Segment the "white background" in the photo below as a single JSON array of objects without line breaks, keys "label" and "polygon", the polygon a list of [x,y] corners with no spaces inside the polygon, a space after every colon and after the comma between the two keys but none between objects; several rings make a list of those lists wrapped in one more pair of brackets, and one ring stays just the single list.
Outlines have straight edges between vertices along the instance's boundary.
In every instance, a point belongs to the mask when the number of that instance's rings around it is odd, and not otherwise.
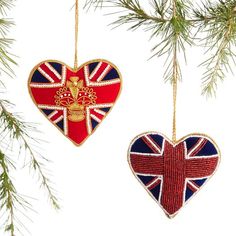
[{"label": "white background", "polygon": [[172,108],[172,90],[170,84],[162,82],[163,60],[156,58],[149,60],[151,48],[156,40],[149,41],[149,34],[142,31],[129,32],[123,27],[113,30],[108,25],[116,17],[104,16],[104,10],[87,12],[80,8],[79,43],[79,63],[81,64],[91,59],[102,58],[112,61],[120,70],[123,76],[123,87],[121,95],[113,110],[96,131],[81,147],[76,147],[45,119],[32,102],[27,89],[27,82],[30,71],[39,62],[46,59],[57,59],[73,67],[74,43],[74,13],[71,9],[74,0],[33,0],[29,1],[17,1],[15,9],[11,13],[16,23],[12,33],[16,41],[12,51],[19,56],[15,80],[8,81],[9,98],[16,104],[16,109],[22,112],[28,121],[38,122],[44,138],[48,143],[42,145],[42,151],[53,163],[47,166],[53,173],[52,177],[60,198],[61,210],[57,212],[50,208],[44,192],[38,190],[37,180],[26,169],[13,173],[18,191],[38,200],[31,200],[37,213],[27,212],[33,222],[21,218],[33,236],[66,235],[84,236],[157,235],[164,234],[168,236],[175,234],[184,236],[236,234],[234,214],[236,210],[235,170],[236,160],[235,152],[236,116],[235,109],[236,92],[235,94],[236,82],[233,75],[229,74],[224,83],[220,84],[216,99],[207,99],[201,96],[201,81],[202,69],[198,67],[203,58],[203,52],[198,48],[188,49],[188,64],[183,66],[183,81],[179,86],[177,136],[179,138],[193,132],[204,133],[212,137],[222,150],[222,160],[218,172],[187,206],[173,219],[169,220],[158,206],[150,197],[134,177],[127,163],[127,150],[130,142],[138,134],[148,131],[159,131],[171,138]]}]

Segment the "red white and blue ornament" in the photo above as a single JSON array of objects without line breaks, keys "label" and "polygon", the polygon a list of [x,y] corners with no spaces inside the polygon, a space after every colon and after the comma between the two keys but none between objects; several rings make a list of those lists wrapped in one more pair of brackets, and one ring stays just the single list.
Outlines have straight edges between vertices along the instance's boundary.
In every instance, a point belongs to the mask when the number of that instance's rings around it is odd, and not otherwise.
[{"label": "red white and blue ornament", "polygon": [[136,137],[132,142],[129,149],[128,160],[131,168],[135,176],[150,195],[161,207],[169,218],[174,217],[185,204],[203,187],[215,172],[220,159],[220,152],[217,146],[213,140],[207,136],[202,134],[191,134],[174,143],[163,135],[155,132],[147,132]]},{"label": "red white and blue ornament", "polygon": [[53,60],[41,62],[32,71],[29,78],[29,91],[35,104],[38,108],[47,118],[51,123],[55,126],[69,139],[76,145],[81,145],[96,129],[111,110],[115,103],[121,88],[121,75],[117,68],[110,62],[100,59],[87,62],[75,70],[61,62]]}]

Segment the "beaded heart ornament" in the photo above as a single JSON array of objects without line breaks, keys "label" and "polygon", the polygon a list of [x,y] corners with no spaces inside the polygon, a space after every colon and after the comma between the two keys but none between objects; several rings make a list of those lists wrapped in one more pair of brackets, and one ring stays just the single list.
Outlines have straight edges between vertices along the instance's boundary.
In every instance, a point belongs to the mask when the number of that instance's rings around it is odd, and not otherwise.
[{"label": "beaded heart ornament", "polygon": [[145,189],[150,195],[161,207],[169,218],[174,217],[185,204],[203,187],[214,173],[219,162],[220,152],[217,146],[212,139],[205,135],[201,134],[191,134],[178,141],[173,142],[163,135],[156,132],[147,132],[136,137],[132,142],[129,149],[128,160],[133,173]]}]

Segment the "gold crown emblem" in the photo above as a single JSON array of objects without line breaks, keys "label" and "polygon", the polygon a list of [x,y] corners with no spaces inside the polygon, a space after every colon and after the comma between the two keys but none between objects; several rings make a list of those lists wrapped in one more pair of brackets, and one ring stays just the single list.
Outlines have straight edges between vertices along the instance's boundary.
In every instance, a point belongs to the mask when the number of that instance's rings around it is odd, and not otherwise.
[{"label": "gold crown emblem", "polygon": [[84,87],[83,85],[83,81],[78,79],[80,78],[78,77],[71,77],[64,87],[59,89],[56,93],[55,97],[55,101],[56,105],[66,107],[68,110],[68,118],[70,121],[77,122],[81,121],[85,119],[85,110],[86,106],[93,104],[96,104],[96,100],[97,98],[96,94],[92,88]]}]

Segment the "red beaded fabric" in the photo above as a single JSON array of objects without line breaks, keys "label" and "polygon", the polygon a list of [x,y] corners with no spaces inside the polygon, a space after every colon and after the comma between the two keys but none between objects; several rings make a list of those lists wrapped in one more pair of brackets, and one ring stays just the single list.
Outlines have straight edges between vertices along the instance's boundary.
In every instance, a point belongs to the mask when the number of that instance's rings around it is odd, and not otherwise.
[{"label": "red beaded fabric", "polygon": [[219,161],[219,151],[216,145],[211,139],[204,135],[194,134],[188,136],[175,144],[159,133],[152,132],[143,134],[134,139],[129,150],[129,162],[134,174],[148,192],[160,205],[168,216],[171,217],[175,216],[178,212],[200,189],[214,173]]}]

